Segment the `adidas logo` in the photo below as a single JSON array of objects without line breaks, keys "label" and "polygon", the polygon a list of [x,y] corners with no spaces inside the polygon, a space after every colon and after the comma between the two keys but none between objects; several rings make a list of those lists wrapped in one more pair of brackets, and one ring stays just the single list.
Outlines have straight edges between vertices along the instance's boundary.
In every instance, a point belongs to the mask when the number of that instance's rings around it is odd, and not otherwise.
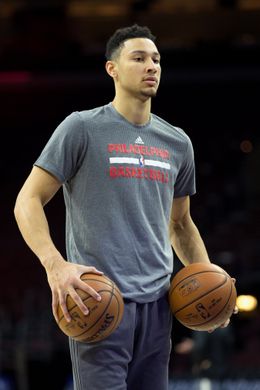
[{"label": "adidas logo", "polygon": [[142,139],[140,136],[138,136],[135,141],[135,144],[144,144],[143,140]]}]

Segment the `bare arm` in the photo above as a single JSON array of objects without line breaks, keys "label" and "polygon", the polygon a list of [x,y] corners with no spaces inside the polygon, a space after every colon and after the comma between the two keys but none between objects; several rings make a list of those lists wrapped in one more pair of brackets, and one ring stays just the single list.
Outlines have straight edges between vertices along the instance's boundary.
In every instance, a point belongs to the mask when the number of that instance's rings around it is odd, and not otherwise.
[{"label": "bare arm", "polygon": [[69,293],[83,312],[87,314],[88,310],[80,298],[75,289],[80,288],[89,293],[97,299],[99,299],[98,294],[90,287],[80,280],[80,276],[85,272],[101,273],[94,268],[70,263],[65,260],[55,246],[51,238],[47,219],[44,211],[44,207],[54,196],[61,186],[61,183],[51,174],[40,168],[34,167],[31,172],[18,195],[14,211],[17,223],[23,237],[26,243],[39,259],[46,270],[48,281],[52,291],[52,298],[53,314],[57,320],[57,307],[59,302],[66,318],[69,322],[70,318],[66,305],[66,297]]},{"label": "bare arm", "polygon": [[[190,200],[188,196],[186,197],[176,198],[173,202],[169,226],[170,238],[172,246],[181,262],[186,266],[191,263],[202,262],[209,263],[210,261],[203,241],[198,230],[191,217],[190,212]],[[224,327],[228,326],[230,319],[229,319],[220,327]],[[237,306],[233,312],[238,313]],[[210,332],[214,330],[213,328]],[[233,279],[234,283],[235,279]]]},{"label": "bare arm", "polygon": [[191,263],[202,262],[210,262],[205,246],[198,230],[191,217],[190,212],[190,200],[188,196],[185,197],[175,198],[173,202],[170,220],[169,228],[171,244],[180,260],[185,266]]},{"label": "bare arm", "polygon": [[44,206],[49,202],[59,189],[61,185],[58,180],[42,169],[34,167],[19,193],[17,198],[14,211],[17,223],[23,237],[27,244],[40,260],[45,268],[49,268],[51,265],[51,258],[54,257],[61,256],[55,247],[51,239],[48,224],[44,210]]}]

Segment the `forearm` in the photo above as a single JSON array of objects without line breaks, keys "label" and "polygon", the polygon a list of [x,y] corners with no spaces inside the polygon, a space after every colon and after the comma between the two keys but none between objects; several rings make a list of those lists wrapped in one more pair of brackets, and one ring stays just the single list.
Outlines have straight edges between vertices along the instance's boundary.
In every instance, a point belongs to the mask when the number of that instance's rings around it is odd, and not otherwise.
[{"label": "forearm", "polygon": [[24,200],[22,196],[17,198],[14,213],[20,231],[26,243],[39,259],[46,270],[51,269],[54,261],[64,260],[55,246],[51,238],[47,219],[43,207],[39,199],[31,197]]},{"label": "forearm", "polygon": [[190,215],[187,215],[181,222],[177,222],[171,221],[170,226],[170,236],[171,244],[175,252],[180,260],[185,266],[192,263],[201,262],[210,262],[206,248],[199,232]]}]

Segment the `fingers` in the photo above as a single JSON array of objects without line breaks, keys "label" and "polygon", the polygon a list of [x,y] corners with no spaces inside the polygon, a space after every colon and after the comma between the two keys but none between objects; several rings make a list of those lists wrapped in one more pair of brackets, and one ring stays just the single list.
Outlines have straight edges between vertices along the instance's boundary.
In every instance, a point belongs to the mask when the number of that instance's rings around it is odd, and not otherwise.
[{"label": "fingers", "polygon": [[86,307],[81,299],[77,293],[73,288],[70,288],[70,291],[66,294],[65,294],[61,292],[57,298],[55,294],[53,294],[52,309],[56,322],[59,322],[58,309],[59,305],[67,322],[71,322],[71,316],[68,310],[67,303],[67,296],[70,295],[73,300],[83,313],[84,315],[88,315],[89,311],[87,307]]},{"label": "fingers", "polygon": [[238,306],[236,305],[234,309],[233,314],[238,314],[239,310]]},{"label": "fingers", "polygon": [[[96,290],[95,290],[87,284],[84,282],[80,280],[77,285],[77,289],[78,288],[84,291],[94,298],[95,300],[100,301],[101,299],[101,297]],[[72,295],[70,294],[72,297],[74,299]]]},{"label": "fingers", "polygon": [[[229,325],[231,321],[230,318],[226,320],[220,327],[221,328],[225,328]],[[237,314],[239,311],[238,307],[236,305],[233,312],[233,314]],[[211,329],[207,332],[211,333],[216,329],[219,327],[215,327]]]},{"label": "fingers", "polygon": [[98,270],[93,266],[82,266],[82,274],[85,273],[92,273],[100,275],[101,275],[105,274],[103,272]]},{"label": "fingers", "polygon": [[89,314],[89,310],[88,309],[85,305],[80,297],[75,290],[71,288],[69,292],[69,294],[73,300],[83,313],[84,315],[88,315]]},{"label": "fingers", "polygon": [[[89,314],[89,310],[76,290],[81,290],[88,294],[96,300],[101,302],[101,297],[96,290],[95,290],[85,282],[81,280],[79,276],[75,276],[73,279],[71,278],[69,283],[64,284],[58,291],[52,293],[52,309],[56,322],[60,321],[59,320],[58,311],[58,305],[61,309],[67,322],[70,322],[72,319],[68,310],[67,303],[67,296],[69,295],[85,316]],[[88,273],[94,273],[100,275],[104,272],[99,271],[94,267],[87,267]],[[86,273],[86,267],[84,267],[84,273]]]},{"label": "fingers", "polygon": [[52,291],[52,311],[55,319],[58,324],[59,321],[58,312],[57,308],[58,310],[58,298],[56,294]]},{"label": "fingers", "polygon": [[59,300],[59,304],[61,308],[65,318],[67,322],[70,322],[71,321],[71,317],[68,310],[66,301],[67,299],[67,295],[62,294],[61,296],[60,294]]},{"label": "fingers", "polygon": [[[230,323],[230,318],[228,318],[221,326],[220,324],[220,328],[226,328]],[[239,311],[238,307],[236,306],[238,305],[236,305],[233,311],[233,314],[237,314]],[[219,327],[215,327],[211,329],[207,332],[211,333],[216,329]],[[236,283],[236,279],[234,278],[232,278],[232,280],[234,284]]]},{"label": "fingers", "polygon": [[229,319],[224,322],[226,323],[221,324],[223,325],[213,327],[212,329],[208,330],[208,333],[211,333],[215,331],[216,329],[221,328],[225,328],[229,325],[230,321],[230,319]]},{"label": "fingers", "polygon": [[206,332],[210,333],[215,332],[213,331],[217,328],[213,328],[211,329],[210,329]]},{"label": "fingers", "polygon": [[230,318],[226,320],[225,323],[224,323],[219,327],[222,328],[226,328],[230,323]]}]

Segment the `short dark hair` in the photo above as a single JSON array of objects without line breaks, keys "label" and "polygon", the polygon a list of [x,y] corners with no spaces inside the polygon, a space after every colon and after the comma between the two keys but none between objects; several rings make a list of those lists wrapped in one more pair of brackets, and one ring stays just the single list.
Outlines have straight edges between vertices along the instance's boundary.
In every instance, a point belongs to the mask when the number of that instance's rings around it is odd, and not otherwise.
[{"label": "short dark hair", "polygon": [[136,38],[146,38],[151,40],[154,42],[156,38],[151,32],[151,31],[148,27],[144,26],[140,26],[136,24],[135,24],[131,26],[118,29],[115,32],[109,39],[106,46],[106,51],[105,55],[107,60],[111,60],[112,59],[116,56],[126,40]]}]

